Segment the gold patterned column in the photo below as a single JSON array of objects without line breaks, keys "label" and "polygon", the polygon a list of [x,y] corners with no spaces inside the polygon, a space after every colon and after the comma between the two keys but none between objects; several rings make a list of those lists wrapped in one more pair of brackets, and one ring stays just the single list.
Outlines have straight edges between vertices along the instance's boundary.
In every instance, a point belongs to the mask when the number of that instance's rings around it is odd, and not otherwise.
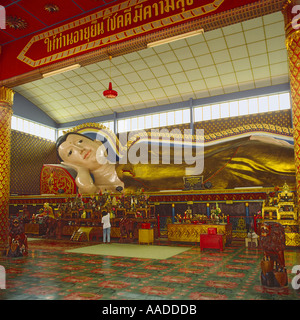
[{"label": "gold patterned column", "polygon": [[293,13],[293,7],[300,4],[298,0],[287,0],[283,7],[282,11],[284,16],[285,25],[286,43],[286,47],[288,52],[288,56],[290,77],[290,81],[292,104],[293,131],[294,139],[295,166],[296,168],[296,184],[298,200],[298,208],[300,203],[300,29],[296,29],[295,25],[296,13]]},{"label": "gold patterned column", "polygon": [[11,119],[13,111],[12,110],[14,91],[11,89],[4,87],[0,87],[0,255],[2,255],[8,244],[8,226],[9,207],[10,185],[10,162],[11,140]]}]

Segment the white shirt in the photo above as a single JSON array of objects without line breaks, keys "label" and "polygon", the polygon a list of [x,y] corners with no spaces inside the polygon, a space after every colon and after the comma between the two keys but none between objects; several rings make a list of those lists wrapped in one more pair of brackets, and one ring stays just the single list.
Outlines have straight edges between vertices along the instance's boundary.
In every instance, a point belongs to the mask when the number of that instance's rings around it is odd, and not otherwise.
[{"label": "white shirt", "polygon": [[108,214],[102,217],[103,228],[105,228],[103,229],[107,228],[111,227],[109,213]]}]

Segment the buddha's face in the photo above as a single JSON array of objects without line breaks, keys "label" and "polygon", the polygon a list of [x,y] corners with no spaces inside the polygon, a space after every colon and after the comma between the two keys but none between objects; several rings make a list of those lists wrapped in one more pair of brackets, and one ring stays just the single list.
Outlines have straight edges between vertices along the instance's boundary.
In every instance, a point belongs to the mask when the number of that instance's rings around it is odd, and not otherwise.
[{"label": "buddha's face", "polygon": [[[103,144],[99,141],[95,140],[91,140],[83,136],[74,134],[71,134],[67,137],[66,141],[61,144],[58,149],[59,154],[64,163],[69,164],[74,166],[87,168],[92,171],[99,168],[99,162],[97,161],[97,157],[101,156],[103,148],[99,148]],[[104,150],[102,155],[104,157]]]}]

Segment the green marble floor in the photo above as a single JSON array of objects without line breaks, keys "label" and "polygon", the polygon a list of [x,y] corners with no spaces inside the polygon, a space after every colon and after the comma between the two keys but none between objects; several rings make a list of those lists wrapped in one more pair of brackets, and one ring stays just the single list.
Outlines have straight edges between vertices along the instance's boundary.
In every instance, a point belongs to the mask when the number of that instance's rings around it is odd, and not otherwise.
[{"label": "green marble floor", "polygon": [[[150,258],[114,255],[113,248],[115,244],[107,245],[112,249],[105,254],[94,254],[89,251],[82,251],[83,247],[91,246],[91,243],[77,243],[60,240],[41,240],[29,241],[29,253],[28,257],[14,258],[0,257],[0,263],[6,270],[6,289],[0,290],[0,300],[154,300],[290,300],[300,300],[300,290],[294,290],[291,285],[292,278],[296,275],[291,273],[292,267],[300,264],[300,249],[286,249],[285,254],[286,265],[289,281],[288,287],[277,289],[264,288],[260,282],[260,261],[262,257],[261,249],[246,249],[242,243],[235,243],[228,247],[222,252],[215,250],[206,250],[201,253],[198,246],[192,244],[180,247],[182,250],[167,258],[154,257]],[[136,251],[140,251],[141,247],[136,243]],[[74,253],[68,251],[77,248]],[[126,252],[126,243],[123,248]]]}]

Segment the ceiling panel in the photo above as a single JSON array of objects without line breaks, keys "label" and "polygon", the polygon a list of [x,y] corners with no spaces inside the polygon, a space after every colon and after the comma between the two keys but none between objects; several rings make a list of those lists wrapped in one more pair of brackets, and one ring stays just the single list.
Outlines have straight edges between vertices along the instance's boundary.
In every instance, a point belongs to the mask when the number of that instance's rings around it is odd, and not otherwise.
[{"label": "ceiling panel", "polygon": [[38,29],[41,29],[47,26],[45,23],[39,19],[33,16],[28,12],[24,9],[16,4],[12,5],[7,7],[6,10],[6,18],[7,28],[4,30],[0,30],[0,33],[8,34],[14,38],[14,39],[26,36],[31,33]]},{"label": "ceiling panel", "polygon": [[[62,74],[16,87],[15,90],[34,103],[58,123],[66,123],[72,121],[121,112],[153,107],[166,104],[234,92],[246,90],[288,82],[288,67],[283,24],[283,16],[280,12],[212,31],[202,35],[151,48],[114,58],[110,61],[104,61]],[[111,79],[113,87],[120,94],[114,99],[106,99],[101,92],[107,89]]]},{"label": "ceiling panel", "polygon": [[[20,0],[17,5],[22,7],[29,12],[34,16],[38,17],[38,19],[48,26],[53,25],[60,22],[68,19],[73,16],[80,15],[83,11],[79,6],[75,5],[73,1],[71,0],[58,1],[58,5],[52,4],[47,0],[40,0],[37,5],[36,1]],[[52,7],[52,10],[57,10],[55,13],[50,11]]]}]

